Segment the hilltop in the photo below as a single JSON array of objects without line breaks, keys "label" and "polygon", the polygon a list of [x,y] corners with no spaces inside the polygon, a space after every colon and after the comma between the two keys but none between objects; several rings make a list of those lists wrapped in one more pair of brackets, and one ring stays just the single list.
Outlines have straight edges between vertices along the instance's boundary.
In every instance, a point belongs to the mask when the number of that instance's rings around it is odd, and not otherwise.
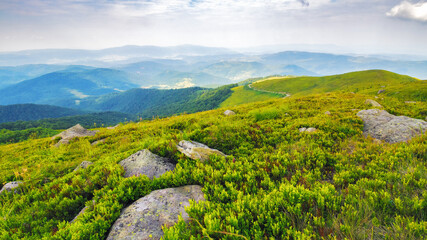
[{"label": "hilltop", "polygon": [[[372,96],[355,93],[329,93],[274,99],[230,107],[237,114],[230,116],[223,116],[224,108],[203,112],[122,125],[112,129],[98,128],[97,135],[70,140],[68,145],[54,146],[59,139],[44,138],[0,146],[0,180],[2,184],[15,180],[24,181],[20,194],[5,193],[0,196],[0,238],[21,239],[104,239],[124,207],[155,190],[190,185],[201,185],[205,201],[190,204],[186,211],[193,220],[185,223],[182,219],[175,225],[164,229],[164,239],[186,239],[208,237],[215,239],[241,239],[238,235],[251,239],[267,239],[274,236],[284,239],[289,238],[389,238],[419,239],[426,235],[427,207],[425,203],[427,142],[426,134],[415,137],[406,143],[388,144],[362,135],[363,121],[355,115],[359,110],[371,108],[364,101]],[[151,180],[145,176],[125,178],[119,162],[142,149],[146,149],[177,164],[175,169]],[[205,162],[190,159],[178,151],[176,145],[182,140],[193,140],[219,150],[228,156],[212,156]],[[426,102],[418,102],[419,108],[409,109],[407,105],[384,95],[384,99],[377,99],[384,109],[397,115],[419,116],[422,109],[426,109]],[[83,161],[94,162],[86,168],[73,171]],[[76,220],[71,221],[85,205],[86,209]],[[306,128],[315,128],[314,132],[302,132]]]},{"label": "hilltop", "polygon": [[264,79],[251,85],[257,89],[280,92],[287,92],[293,95],[300,96],[316,93],[323,93],[337,91],[361,93],[373,95],[377,94],[379,90],[384,90],[382,94],[398,98],[404,100],[412,100],[427,101],[427,81],[422,81],[412,77],[383,70],[370,70],[366,71],[362,71],[322,77],[300,77]]}]

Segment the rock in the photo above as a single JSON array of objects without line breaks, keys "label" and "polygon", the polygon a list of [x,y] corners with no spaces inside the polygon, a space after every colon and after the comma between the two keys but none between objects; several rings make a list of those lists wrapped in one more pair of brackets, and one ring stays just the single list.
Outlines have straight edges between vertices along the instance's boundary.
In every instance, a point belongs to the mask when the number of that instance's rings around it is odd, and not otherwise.
[{"label": "rock", "polygon": [[116,128],[120,125],[118,124],[112,127],[107,127],[108,130],[111,130]]},{"label": "rock", "polygon": [[377,102],[373,100],[369,99],[368,98],[365,102],[365,104],[372,105],[370,106],[382,108],[382,106]]},{"label": "rock", "polygon": [[317,129],[315,128],[309,127],[311,128],[307,128],[305,132],[311,133],[317,131]]},{"label": "rock", "polygon": [[105,143],[106,139],[104,138],[105,139],[101,139],[96,141],[92,143],[91,142],[91,146],[93,146],[103,143]]},{"label": "rock", "polygon": [[327,111],[323,114],[327,115],[331,115],[331,112],[329,111]]},{"label": "rock", "polygon": [[315,128],[309,127],[311,128],[299,128],[299,132],[303,132],[312,133],[318,130]]},{"label": "rock", "polygon": [[209,148],[209,147],[201,143],[195,142],[196,141],[191,141],[181,140],[177,146],[177,149],[188,157],[195,160],[199,159],[202,162],[208,160],[210,155],[214,154],[222,156],[228,156],[218,150]]},{"label": "rock", "polygon": [[1,188],[0,193],[0,194],[4,192],[5,191],[9,191],[9,192],[13,190],[13,188],[14,190],[15,188],[14,193],[19,193],[18,187],[24,183],[21,181],[15,181],[7,183]]},{"label": "rock", "polygon": [[84,161],[82,162],[72,171],[76,171],[80,169],[85,169],[89,166],[93,164],[92,162],[88,161]]},{"label": "rock", "polygon": [[106,240],[121,239],[160,239],[163,235],[162,226],[165,225],[168,227],[172,226],[178,221],[178,217],[181,213],[183,218],[187,223],[189,221],[189,217],[184,208],[189,205],[189,200],[193,199],[197,202],[205,200],[203,192],[201,191],[202,187],[195,185],[191,185],[182,187],[165,189],[154,191],[146,196],[141,198],[122,211],[120,216],[112,226],[108,236]]},{"label": "rock", "polygon": [[58,146],[62,144],[68,144],[71,139],[78,137],[94,136],[96,133],[96,131],[91,131],[84,128],[79,124],[76,125],[56,135],[51,138],[52,140],[58,137],[62,138],[61,139],[55,146]]},{"label": "rock", "polygon": [[154,177],[159,177],[167,171],[171,171],[175,169],[175,164],[171,163],[169,159],[161,157],[152,153],[149,150],[145,149],[136,153],[121,161],[119,164],[124,168],[125,172],[124,177],[129,177],[134,176],[145,175],[151,179]]},{"label": "rock", "polygon": [[376,96],[373,98],[377,99],[380,97]]},{"label": "rock", "polygon": [[226,110],[223,114],[226,116],[235,115],[235,112],[234,112],[230,110]]},{"label": "rock", "polygon": [[405,101],[406,104],[412,104],[416,103],[416,101]]},{"label": "rock", "polygon": [[377,93],[377,95],[381,94],[381,93],[385,92],[385,89],[380,89]]},{"label": "rock", "polygon": [[372,137],[390,143],[394,143],[406,141],[418,135],[425,133],[427,129],[427,122],[419,119],[415,119],[404,116],[395,116],[391,114],[384,110],[373,109],[359,111],[357,114],[364,122],[364,135]]}]

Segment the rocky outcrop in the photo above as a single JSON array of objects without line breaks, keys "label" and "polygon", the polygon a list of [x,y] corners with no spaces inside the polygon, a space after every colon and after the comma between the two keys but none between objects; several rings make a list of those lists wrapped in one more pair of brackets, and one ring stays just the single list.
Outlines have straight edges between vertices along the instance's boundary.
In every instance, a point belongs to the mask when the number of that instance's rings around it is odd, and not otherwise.
[{"label": "rocky outcrop", "polygon": [[205,201],[201,186],[193,185],[181,187],[165,189],[154,191],[148,195],[138,200],[122,211],[120,216],[113,225],[107,238],[107,240],[119,239],[160,239],[163,235],[162,226],[165,225],[169,227],[175,224],[178,220],[178,216],[181,214],[184,220],[188,222],[189,221],[189,217],[184,208],[189,205],[189,200],[193,198],[196,202]]},{"label": "rocky outcrop", "polygon": [[151,179],[154,177],[159,177],[167,171],[171,171],[175,169],[175,164],[171,163],[169,159],[161,157],[152,153],[149,150],[145,149],[138,152],[121,161],[119,164],[124,168],[125,172],[124,177],[129,177],[134,176],[145,175]]},{"label": "rocky outcrop", "polygon": [[374,107],[377,107],[382,108],[382,105],[381,105],[377,102],[371,99],[367,99],[365,102],[365,104],[370,105]]},{"label": "rocky outcrop", "polygon": [[96,131],[91,131],[84,128],[79,124],[76,125],[52,137],[52,141],[53,140],[59,137],[62,139],[54,146],[58,146],[62,144],[68,144],[71,139],[78,137],[94,136],[96,133]]},{"label": "rocky outcrop", "polygon": [[76,171],[80,169],[85,169],[89,166],[93,164],[92,162],[88,161],[84,161],[82,162],[72,171]]},{"label": "rocky outcrop", "polygon": [[226,116],[229,116],[237,114],[236,113],[230,110],[226,110],[223,114]]},{"label": "rocky outcrop", "polygon": [[329,111],[327,111],[323,113],[326,115],[331,115],[331,112]]},{"label": "rocky outcrop", "polygon": [[415,136],[425,133],[427,129],[427,122],[419,119],[415,119],[404,116],[397,116],[390,114],[385,110],[373,109],[359,111],[357,114],[364,122],[364,135],[372,137],[390,143],[394,143],[401,142],[409,140]]},{"label": "rocky outcrop", "polygon": [[377,95],[381,94],[381,93],[385,92],[385,89],[380,89],[377,93]]},{"label": "rocky outcrop", "polygon": [[204,144],[193,141],[191,141],[181,140],[177,146],[177,149],[188,157],[192,159],[200,160],[202,162],[208,160],[210,155],[214,154],[218,155],[223,156],[225,157],[226,155],[218,150],[210,148]]},{"label": "rocky outcrop", "polygon": [[116,128],[120,125],[118,124],[116,125],[111,127],[107,127],[106,129],[111,130]]},{"label": "rocky outcrop", "polygon": [[[77,220],[77,218],[86,212],[88,208],[88,206],[85,206],[74,218],[73,220],[72,218],[72,221],[69,222],[72,223]],[[92,200],[92,206],[96,203],[94,202],[96,201]]]},{"label": "rocky outcrop", "polygon": [[310,133],[316,132],[318,130],[315,128],[312,127],[308,128],[299,128],[299,132],[303,132]]},{"label": "rocky outcrop", "polygon": [[14,181],[12,182],[7,183],[1,188],[0,193],[1,194],[6,191],[7,191],[11,192],[10,191],[14,190],[14,193],[19,193],[18,187],[24,183],[21,181]]}]

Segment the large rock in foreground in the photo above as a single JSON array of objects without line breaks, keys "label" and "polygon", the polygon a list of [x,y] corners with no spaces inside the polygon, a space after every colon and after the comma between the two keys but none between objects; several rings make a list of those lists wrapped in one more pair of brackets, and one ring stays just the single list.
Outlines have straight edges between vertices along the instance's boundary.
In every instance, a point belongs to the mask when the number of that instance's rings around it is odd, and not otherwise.
[{"label": "large rock in foreground", "polygon": [[177,146],[177,149],[188,157],[196,160],[198,159],[202,162],[208,160],[210,155],[214,154],[218,155],[223,156],[225,157],[226,155],[218,150],[210,148],[204,144],[193,141],[191,141],[181,140]]},{"label": "large rock in foreground", "polygon": [[391,114],[384,110],[373,109],[359,111],[357,114],[364,122],[364,135],[367,136],[369,135],[374,138],[382,140],[389,143],[394,143],[406,141],[418,135],[425,133],[427,129],[427,122],[422,120],[410,118],[405,116],[395,116]]},{"label": "large rock in foreground", "polygon": [[6,184],[1,188],[0,193],[0,194],[4,192],[5,191],[10,191],[14,190],[14,193],[19,193],[18,189],[17,188],[22,184],[24,183],[20,181],[13,181],[15,182],[10,182]]},{"label": "large rock in foreground", "polygon": [[165,225],[169,227],[175,224],[178,221],[178,217],[181,213],[184,220],[188,221],[189,217],[184,208],[189,205],[189,200],[193,198],[196,202],[205,200],[200,186],[194,185],[187,186],[176,188],[171,188],[154,191],[148,195],[138,200],[123,210],[120,216],[113,225],[107,238],[107,240],[119,239],[124,239],[128,240],[133,239],[160,239],[163,235],[162,226]]},{"label": "large rock in foreground", "polygon": [[159,177],[167,171],[171,171],[175,169],[175,164],[171,163],[169,159],[161,157],[152,153],[149,150],[145,149],[138,152],[121,161],[119,164],[124,168],[125,172],[124,177],[129,177],[133,176],[146,175],[151,179],[154,177]]},{"label": "large rock in foreground", "polygon": [[52,140],[58,137],[62,138],[61,139],[55,146],[59,146],[61,144],[68,144],[71,139],[78,137],[94,136],[96,133],[96,131],[91,131],[84,128],[79,124],[76,125],[52,137]]}]

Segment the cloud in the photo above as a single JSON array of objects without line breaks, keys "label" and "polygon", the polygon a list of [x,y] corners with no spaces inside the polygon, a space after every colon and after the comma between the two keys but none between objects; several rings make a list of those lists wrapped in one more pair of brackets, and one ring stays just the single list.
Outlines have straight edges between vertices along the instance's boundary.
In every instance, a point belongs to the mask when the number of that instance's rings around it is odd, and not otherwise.
[{"label": "cloud", "polygon": [[403,1],[398,5],[394,6],[390,11],[386,13],[386,15],[392,17],[396,17],[410,19],[420,21],[427,22],[427,2],[423,2],[413,3],[407,1]]}]

